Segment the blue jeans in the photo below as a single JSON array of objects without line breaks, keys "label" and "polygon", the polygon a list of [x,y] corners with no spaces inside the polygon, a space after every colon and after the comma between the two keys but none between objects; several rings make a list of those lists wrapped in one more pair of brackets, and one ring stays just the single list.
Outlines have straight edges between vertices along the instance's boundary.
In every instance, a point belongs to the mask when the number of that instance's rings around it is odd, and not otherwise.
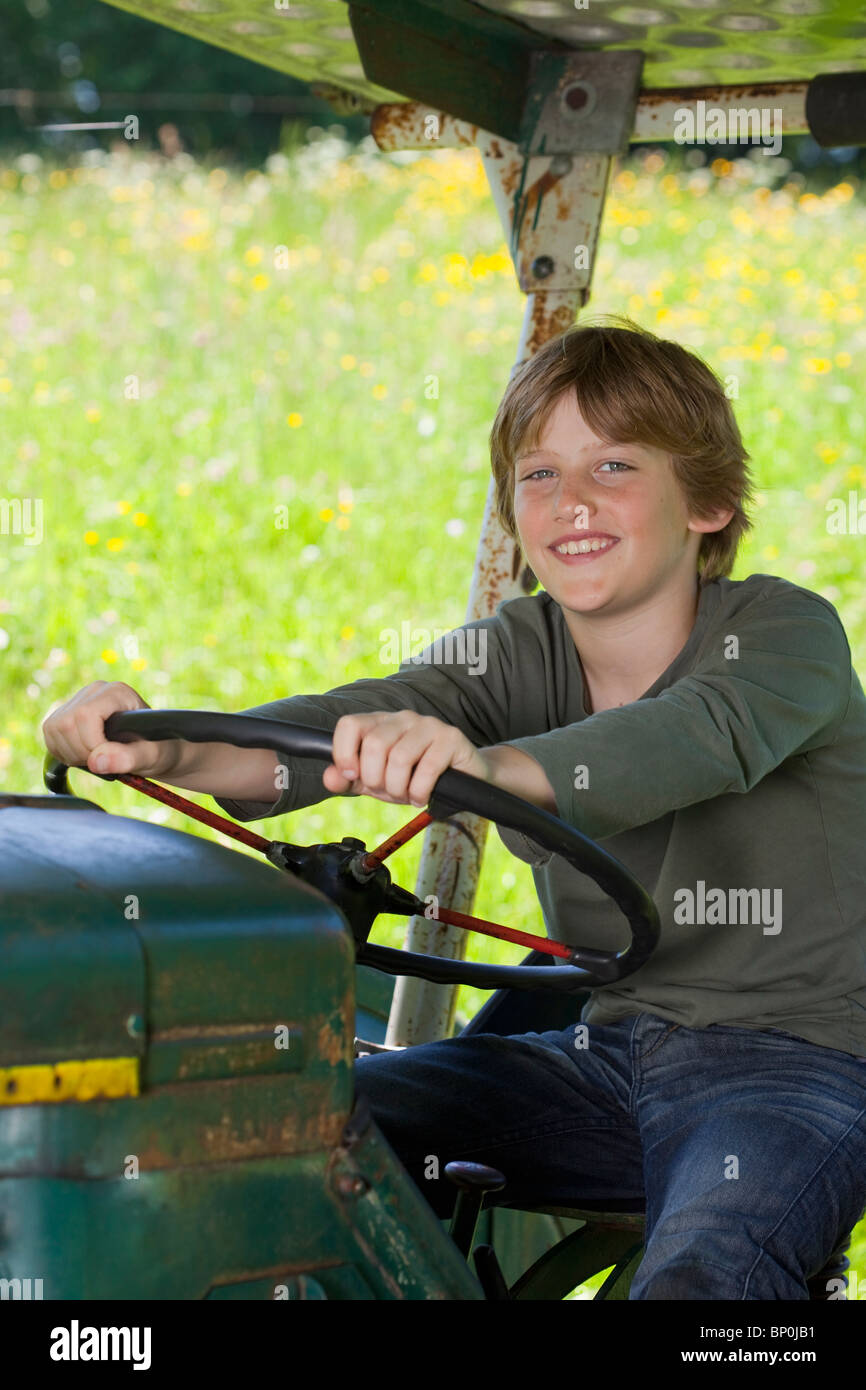
[{"label": "blue jeans", "polygon": [[630,1299],[806,1300],[806,1280],[820,1270],[866,1209],[866,1060],[779,1031],[720,1025],[695,1030],[643,1012],[608,1025],[574,1025],[562,1031],[506,1036],[483,1033],[360,1058],[355,1063],[356,1094],[364,1095],[383,1134],[440,1218],[451,1214],[455,1190],[442,1173],[446,1163],[459,1158],[490,1164],[506,1175],[506,1188],[487,1198],[489,1205],[580,1204],[584,1200],[636,1199],[646,1203],[645,1253],[631,1286]]}]

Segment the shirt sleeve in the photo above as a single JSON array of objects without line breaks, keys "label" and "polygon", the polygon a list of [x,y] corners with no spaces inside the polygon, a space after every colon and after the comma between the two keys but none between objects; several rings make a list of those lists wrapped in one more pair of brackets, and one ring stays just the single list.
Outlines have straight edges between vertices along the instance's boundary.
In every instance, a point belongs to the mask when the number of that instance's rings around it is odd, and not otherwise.
[{"label": "shirt sleeve", "polygon": [[[381,678],[363,678],[319,695],[300,695],[276,700],[241,712],[332,731],[341,716],[352,713],[385,712],[407,709],[437,718],[461,731],[477,748],[508,739],[508,678],[513,662],[511,633],[497,614],[471,622],[433,641],[417,656],[404,660],[396,671]],[[228,814],[241,821],[265,819],[320,802],[333,795],[322,783],[325,762],[291,757],[274,748],[278,760],[287,770],[287,786],[273,803],[213,798]]]},{"label": "shirt sleeve", "polygon": [[[649,823],[668,813],[728,793],[746,793],[786,759],[834,741],[850,704],[853,678],[850,650],[843,626],[831,604],[799,589],[793,595],[766,597],[743,611],[728,616],[705,638],[694,670],[657,695],[589,716],[577,723],[533,736],[513,739],[510,744],[532,756],[544,769],[553,788],[560,817],[596,840]],[[524,839],[504,842],[515,852],[534,848]]]}]

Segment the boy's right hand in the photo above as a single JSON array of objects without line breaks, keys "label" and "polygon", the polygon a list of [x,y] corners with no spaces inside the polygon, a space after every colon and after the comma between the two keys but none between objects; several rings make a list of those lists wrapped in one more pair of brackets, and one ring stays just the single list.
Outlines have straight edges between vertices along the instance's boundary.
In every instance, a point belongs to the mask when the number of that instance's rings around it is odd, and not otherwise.
[{"label": "boy's right hand", "polygon": [[111,714],[120,711],[150,708],[140,695],[123,682],[96,681],[78,691],[70,700],[53,711],[42,724],[42,733],[49,752],[70,767],[85,767],[93,773],[121,774],[134,773],[146,776],[164,776],[176,762],[181,740],[154,742],[138,739],[128,743],[108,742],[105,737],[104,724]]}]

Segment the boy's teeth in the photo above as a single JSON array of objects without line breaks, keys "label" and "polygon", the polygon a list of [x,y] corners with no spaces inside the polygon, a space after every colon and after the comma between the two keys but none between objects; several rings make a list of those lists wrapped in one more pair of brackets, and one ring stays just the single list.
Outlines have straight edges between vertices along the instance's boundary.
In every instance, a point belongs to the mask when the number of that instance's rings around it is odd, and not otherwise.
[{"label": "boy's teeth", "polygon": [[569,541],[555,548],[559,554],[580,554],[607,548],[611,545],[611,541],[595,539],[594,540]]}]

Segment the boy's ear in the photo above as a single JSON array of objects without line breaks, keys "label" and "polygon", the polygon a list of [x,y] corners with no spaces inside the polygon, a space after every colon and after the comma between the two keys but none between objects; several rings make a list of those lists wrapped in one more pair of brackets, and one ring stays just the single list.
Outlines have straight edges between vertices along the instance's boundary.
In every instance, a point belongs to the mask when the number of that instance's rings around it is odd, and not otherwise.
[{"label": "boy's ear", "polygon": [[725,527],[735,514],[734,509],[717,509],[707,518],[691,517],[687,523],[688,529],[700,533],[711,533],[719,531]]}]

